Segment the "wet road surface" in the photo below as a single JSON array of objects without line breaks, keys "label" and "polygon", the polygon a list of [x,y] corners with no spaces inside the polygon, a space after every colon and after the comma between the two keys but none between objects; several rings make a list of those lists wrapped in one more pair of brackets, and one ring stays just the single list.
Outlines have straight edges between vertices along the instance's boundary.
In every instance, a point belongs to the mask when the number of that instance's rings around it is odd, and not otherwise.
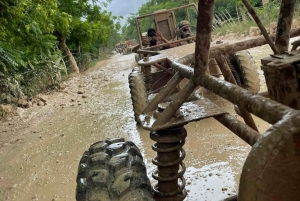
[{"label": "wet road surface", "polygon": [[[127,77],[131,70],[135,65],[133,54],[127,55],[114,54],[110,59],[100,62],[95,67],[80,75],[71,77],[66,83],[66,88],[59,92],[52,92],[42,96],[48,101],[46,106],[36,106],[29,109],[18,109],[18,116],[13,118],[9,121],[1,123],[0,130],[0,201],[10,201],[45,200],[52,201],[75,200],[77,166],[84,151],[94,142],[111,137],[122,137],[133,142],[140,148],[147,166],[148,175],[152,181],[151,174],[156,167],[150,162],[156,154],[151,148],[152,142],[149,136],[149,132],[136,125],[133,116]],[[186,200],[219,200],[237,193],[239,178],[243,164],[250,149],[248,145],[215,120],[210,118],[197,122],[190,123],[185,126],[188,134],[184,148],[187,154],[184,163],[186,164],[187,170],[184,176],[186,178],[188,195]],[[250,50],[259,67],[260,58],[267,56],[271,52],[267,46],[263,46]],[[233,106],[229,103],[220,98],[215,96],[212,101],[234,113]],[[262,134],[270,125],[255,117],[256,124]],[[261,91],[266,90],[263,74],[259,71],[261,79]]]}]

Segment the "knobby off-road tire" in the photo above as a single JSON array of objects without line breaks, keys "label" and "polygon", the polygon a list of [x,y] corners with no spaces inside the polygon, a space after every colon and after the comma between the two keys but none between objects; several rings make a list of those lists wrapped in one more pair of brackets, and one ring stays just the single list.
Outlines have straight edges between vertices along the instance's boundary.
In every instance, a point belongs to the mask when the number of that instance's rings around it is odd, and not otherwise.
[{"label": "knobby off-road tire", "polygon": [[128,78],[130,91],[133,108],[134,116],[135,116],[135,120],[139,125],[140,123],[139,116],[148,104],[148,98],[145,86],[144,77],[143,75],[137,67],[133,69]]},{"label": "knobby off-road tire", "polygon": [[260,88],[260,83],[257,66],[256,66],[253,58],[247,50],[243,50],[230,55],[229,56],[230,64],[234,69],[237,72],[233,74],[238,84],[239,85],[244,88],[256,94],[259,92]]},{"label": "knobby off-road tire", "polygon": [[97,142],[91,145],[88,151],[84,152],[78,168],[77,182],[76,199],[78,201],[130,201],[134,200],[139,201],[153,201],[151,190],[151,186],[146,172],[146,168],[139,150],[133,142],[129,141],[125,142],[123,138],[115,138],[113,139],[109,139]]}]

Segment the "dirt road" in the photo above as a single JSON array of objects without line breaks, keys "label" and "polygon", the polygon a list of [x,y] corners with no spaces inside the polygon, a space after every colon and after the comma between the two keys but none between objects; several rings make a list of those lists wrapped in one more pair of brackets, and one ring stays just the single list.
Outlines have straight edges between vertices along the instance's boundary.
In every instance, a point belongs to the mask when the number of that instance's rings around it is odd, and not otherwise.
[{"label": "dirt road", "polygon": [[[110,59],[101,62],[85,73],[72,77],[65,83],[67,87],[61,91],[41,95],[47,104],[43,106],[35,106],[28,109],[18,108],[18,115],[5,122],[1,122],[0,133],[0,201],[18,201],[37,200],[54,201],[75,200],[76,178],[78,162],[83,152],[93,143],[99,140],[110,137],[123,137],[134,142],[141,150],[146,164],[149,178],[155,167],[150,161],[156,154],[151,148],[152,142],[149,137],[149,132],[136,125],[134,121],[127,79],[128,74],[135,65],[133,54],[123,56],[115,53]],[[185,161],[187,168],[186,176],[188,195],[187,200],[219,200],[237,192],[239,177],[243,163],[250,149],[249,146],[213,119],[207,119],[196,123],[191,123],[186,126],[188,136],[184,147],[187,153]],[[270,52],[269,48],[264,46],[250,50],[259,65],[259,58],[266,56]],[[233,112],[232,105],[215,96],[214,101]],[[270,125],[255,118],[261,133]],[[261,71],[261,78],[262,90],[266,89]]]}]

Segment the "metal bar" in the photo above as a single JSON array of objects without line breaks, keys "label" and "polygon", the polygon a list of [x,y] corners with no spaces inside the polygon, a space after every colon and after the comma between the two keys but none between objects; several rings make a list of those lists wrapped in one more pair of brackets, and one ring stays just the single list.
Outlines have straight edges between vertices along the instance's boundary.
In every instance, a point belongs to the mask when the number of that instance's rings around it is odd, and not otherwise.
[{"label": "metal bar", "polygon": [[275,44],[280,53],[283,53],[284,51],[288,51],[290,35],[291,26],[295,8],[296,0],[282,0],[281,3],[280,12],[278,20],[277,27],[276,35]]},{"label": "metal bar", "polygon": [[174,74],[174,72],[157,63],[155,63],[154,66],[162,70],[163,70],[172,75]]},{"label": "metal bar", "polygon": [[229,67],[225,58],[224,55],[220,55],[220,56],[215,58],[216,61],[223,75],[225,80],[233,84],[237,85],[236,81],[230,69],[230,67]]},{"label": "metal bar", "polygon": [[260,95],[264,97],[269,98],[269,96],[268,91],[262,91],[264,92],[259,92],[258,95]]},{"label": "metal bar", "polygon": [[169,43],[165,43],[149,47],[145,48],[142,49],[144,50],[148,50],[155,49],[161,47],[166,46],[166,44],[172,44],[179,43],[185,41],[192,40],[190,39],[195,39],[196,37],[197,36],[192,36],[190,37],[178,40],[170,41],[167,42]]},{"label": "metal bar", "polygon": [[[275,123],[282,119],[285,115],[297,111],[287,106],[281,104],[277,102],[264,97],[258,95],[254,95],[249,91],[220,79],[214,77],[209,75],[202,75],[198,77],[194,77],[194,73],[190,70],[191,68],[180,63],[180,59],[173,61],[172,68],[180,72],[180,74],[186,78],[191,79],[198,85],[202,86],[220,96],[228,100],[234,104],[241,106],[250,112],[271,124]],[[268,104],[264,103],[268,102]]]},{"label": "metal bar", "polygon": [[190,17],[189,13],[188,8],[186,8],[186,13],[187,19],[190,23]]},{"label": "metal bar", "polygon": [[[164,10],[161,11],[154,14],[161,13],[166,13],[177,10],[186,8],[190,7],[194,7],[197,12],[197,8],[195,3],[192,3],[190,4],[178,7],[172,9]],[[145,15],[135,18],[137,19],[140,19],[148,17],[154,15],[153,13]]]},{"label": "metal bar", "polygon": [[[232,53],[243,50],[249,49],[255,47],[256,47],[267,44],[266,43],[266,41],[264,37],[262,36],[260,37],[259,37],[231,44],[227,45],[219,46],[215,46],[210,49],[210,58],[215,58],[219,56],[221,54],[223,55]],[[296,28],[298,29],[293,29],[290,33],[290,37],[295,37],[300,35],[300,28]],[[273,35],[270,35],[271,40],[275,40],[275,34],[271,34]]]},{"label": "metal bar", "polygon": [[153,122],[153,126],[161,125],[162,124],[166,123],[174,116],[177,111],[189,96],[195,89],[196,87],[195,83],[191,80],[189,80],[182,90],[181,90],[177,93],[175,97],[166,108],[158,117],[154,123]]},{"label": "metal bar", "polygon": [[140,54],[144,54],[157,55],[161,53],[157,51],[152,51],[144,49],[140,49],[136,52]]},{"label": "metal bar", "polygon": [[238,105],[240,112],[241,117],[242,117],[247,125],[254,130],[258,132],[258,129],[253,119],[253,118],[249,112],[239,105]]},{"label": "metal bar", "polygon": [[[258,37],[230,44],[224,45],[220,45],[214,46],[210,48],[209,58],[215,58],[219,56],[220,55],[224,55],[234,53],[238,51],[244,50],[268,44],[263,36],[259,36],[261,37]],[[300,36],[300,28],[296,28],[291,30],[290,35],[291,38],[295,37]],[[189,61],[190,63],[190,59],[195,60],[195,54],[191,54],[186,56],[185,57],[189,57]],[[271,34],[270,37],[273,42],[275,39],[275,34]],[[142,65],[152,65],[153,62],[144,62],[146,63]],[[149,52],[157,54],[161,54],[157,51],[150,51],[148,50]],[[139,50],[139,53],[145,52],[147,51],[143,51]],[[181,42],[179,41],[175,41],[171,43]],[[150,49],[154,47],[151,47],[150,48],[146,48],[145,50]],[[167,58],[161,58],[161,60],[165,60]],[[183,58],[182,56],[181,61],[183,60],[184,56]],[[166,44],[164,44],[159,45],[162,46]],[[155,47],[159,47],[160,46],[155,46]],[[190,39],[191,37],[187,38]]]},{"label": "metal bar", "polygon": [[[234,43],[233,44],[221,45],[212,46],[210,49],[210,53],[209,58],[215,58],[219,56],[220,55],[224,55],[234,53],[238,51],[244,50],[260,46],[267,44],[265,39],[263,36],[259,36],[261,37],[258,37]],[[186,64],[190,63],[191,60],[195,62],[195,54],[193,53],[180,58],[180,62],[184,62],[185,59],[187,63],[180,63],[182,64]],[[162,58],[156,58],[155,61],[144,61],[142,65],[151,65],[154,63],[161,62],[159,61],[163,61],[167,58],[160,57]],[[290,35],[291,38],[295,37],[300,36],[300,28],[296,28],[291,30]],[[272,41],[275,40],[275,34],[271,34],[270,37]],[[152,51],[148,51],[156,54],[160,54],[160,52]],[[144,52],[139,50],[138,52]],[[194,69],[190,70],[193,71],[193,70]]]},{"label": "metal bar", "polygon": [[208,74],[208,69],[207,69],[209,58],[209,52],[211,40],[212,23],[213,19],[214,5],[214,0],[208,0],[204,1],[199,1],[198,4],[199,11],[197,19],[197,33],[196,38],[195,59],[195,69],[194,67],[195,75],[197,76],[201,74],[206,73]]},{"label": "metal bar", "polygon": [[[229,66],[228,65],[224,55],[220,55],[219,57],[215,58],[222,72],[225,79],[226,80],[231,83],[237,85],[236,81],[234,78]],[[247,125],[253,129],[257,131],[258,131],[258,129],[250,113],[243,108],[244,107],[240,107],[240,105],[238,105],[240,112],[240,114],[244,120]]]},{"label": "metal bar", "polygon": [[255,11],[252,7],[248,0],[242,0],[242,1],[250,14],[255,21],[260,30],[265,38],[265,39],[269,45],[272,50],[273,50],[274,54],[278,54],[280,53],[276,46],[275,45],[272,41],[267,32],[265,28],[257,15]]},{"label": "metal bar", "polygon": [[255,143],[261,136],[259,133],[251,128],[250,128],[242,122],[236,119],[236,118],[229,114],[223,114],[225,115],[215,116],[214,118],[221,123],[239,137],[251,146],[253,146]]},{"label": "metal bar", "polygon": [[142,42],[142,34],[140,28],[139,22],[137,18],[135,19],[136,23],[137,31],[139,39],[139,43],[141,46]]},{"label": "metal bar", "polygon": [[157,107],[159,103],[161,103],[164,99],[170,95],[172,91],[180,82],[183,78],[178,72],[169,80],[169,81],[165,87],[160,90],[159,95],[155,96],[155,97],[147,106],[143,111],[144,113],[156,110]]}]

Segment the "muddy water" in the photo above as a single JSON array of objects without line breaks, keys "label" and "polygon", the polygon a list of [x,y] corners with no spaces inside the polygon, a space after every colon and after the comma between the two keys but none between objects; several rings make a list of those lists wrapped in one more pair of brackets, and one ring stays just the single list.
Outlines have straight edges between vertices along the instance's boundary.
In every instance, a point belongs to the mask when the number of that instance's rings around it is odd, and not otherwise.
[{"label": "muddy water", "polygon": [[[19,115],[6,122],[0,124],[0,201],[13,200],[17,201],[38,200],[56,201],[61,200],[75,200],[76,177],[78,162],[83,152],[94,142],[111,137],[121,137],[134,142],[141,150],[146,164],[149,177],[155,168],[150,161],[156,154],[151,148],[152,142],[149,136],[149,132],[136,125],[134,121],[127,79],[128,74],[135,65],[134,60],[134,55],[121,55],[117,54],[105,61],[98,63],[96,67],[83,74],[73,77],[66,83],[67,87],[61,91],[44,95],[48,105],[18,110]],[[187,168],[185,175],[187,182],[188,200],[219,200],[237,193],[240,172],[250,147],[223,126],[213,119],[207,119],[199,122],[194,122],[185,126],[188,134],[184,148],[187,154],[185,161]],[[250,50],[259,66],[259,59],[271,53],[267,46],[264,46]],[[220,98],[213,96],[213,101],[227,110],[233,112],[232,105]],[[255,118],[261,133],[269,127],[267,123]],[[264,90],[264,77],[260,70],[262,90]]]}]

